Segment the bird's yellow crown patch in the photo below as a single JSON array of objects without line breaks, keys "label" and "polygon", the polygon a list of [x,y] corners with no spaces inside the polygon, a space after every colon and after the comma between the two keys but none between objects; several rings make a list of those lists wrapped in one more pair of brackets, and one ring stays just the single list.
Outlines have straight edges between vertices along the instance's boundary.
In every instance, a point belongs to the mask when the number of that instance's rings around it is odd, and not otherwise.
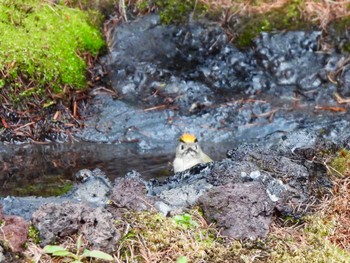
[{"label": "bird's yellow crown patch", "polygon": [[195,135],[187,133],[184,133],[179,139],[179,141],[186,143],[192,143],[197,142],[197,137],[196,139]]}]

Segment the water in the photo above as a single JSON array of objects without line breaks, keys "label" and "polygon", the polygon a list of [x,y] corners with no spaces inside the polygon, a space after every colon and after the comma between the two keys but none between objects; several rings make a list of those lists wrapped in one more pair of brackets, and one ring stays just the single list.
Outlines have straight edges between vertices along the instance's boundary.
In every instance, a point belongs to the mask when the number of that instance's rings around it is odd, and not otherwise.
[{"label": "water", "polygon": [[[105,172],[111,181],[118,177],[123,176],[131,170],[135,170],[141,173],[143,178],[147,180],[153,178],[161,180],[173,174],[171,164],[174,157],[175,147],[173,152],[157,151],[142,153],[132,144],[107,144],[85,143],[71,143],[40,145],[10,145],[6,146],[2,145],[0,149],[0,158],[1,162],[0,171],[0,196],[14,195],[15,196],[28,196],[32,195],[41,196],[46,196],[59,195],[71,186],[74,181],[73,177],[76,172],[82,169],[93,169],[98,168]],[[212,158],[217,159],[224,157],[226,148],[210,146],[203,148],[210,152]],[[215,149],[219,149],[225,152],[216,152]]]}]

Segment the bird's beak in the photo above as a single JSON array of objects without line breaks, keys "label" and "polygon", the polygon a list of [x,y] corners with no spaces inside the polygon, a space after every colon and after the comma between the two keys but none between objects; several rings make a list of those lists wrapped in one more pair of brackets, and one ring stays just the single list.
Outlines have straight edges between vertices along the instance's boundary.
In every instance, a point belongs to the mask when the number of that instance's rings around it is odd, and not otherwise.
[{"label": "bird's beak", "polygon": [[186,154],[187,154],[191,152],[196,152],[193,148],[189,148],[186,150]]}]

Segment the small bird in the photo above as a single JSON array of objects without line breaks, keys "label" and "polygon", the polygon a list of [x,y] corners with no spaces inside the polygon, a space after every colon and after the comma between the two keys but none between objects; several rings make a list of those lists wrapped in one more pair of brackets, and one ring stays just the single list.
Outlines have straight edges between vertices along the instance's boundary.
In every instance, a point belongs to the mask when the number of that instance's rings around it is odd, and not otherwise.
[{"label": "small bird", "polygon": [[197,139],[193,134],[185,133],[179,138],[179,144],[176,149],[176,155],[173,163],[174,171],[175,173],[183,171],[188,169],[198,164],[212,162],[212,159],[202,151]]}]

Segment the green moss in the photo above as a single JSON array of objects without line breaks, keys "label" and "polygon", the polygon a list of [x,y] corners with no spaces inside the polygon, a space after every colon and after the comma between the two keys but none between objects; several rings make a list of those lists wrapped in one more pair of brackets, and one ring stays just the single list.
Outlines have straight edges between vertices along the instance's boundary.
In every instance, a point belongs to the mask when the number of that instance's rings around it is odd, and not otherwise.
[{"label": "green moss", "polygon": [[181,1],[177,0],[157,0],[149,1],[146,0],[137,2],[137,8],[142,12],[151,9],[156,8],[160,16],[161,20],[164,24],[179,23],[187,22],[189,19],[190,14],[195,17],[205,13],[207,10],[207,6],[199,1],[193,0],[185,0]]},{"label": "green moss", "polygon": [[350,152],[347,150],[343,149],[339,151],[337,155],[330,164],[331,168],[330,173],[331,171],[332,175],[338,176],[343,175],[343,176],[349,173],[350,169]]},{"label": "green moss", "polygon": [[303,0],[295,0],[287,2],[286,6],[260,14],[250,15],[252,16],[241,17],[242,21],[236,27],[235,25],[233,29],[238,35],[234,42],[240,47],[244,47],[248,46],[252,44],[252,40],[256,37],[262,32],[269,32],[277,30],[295,30],[308,29],[314,26],[308,21],[303,20],[301,12],[303,4]]},{"label": "green moss", "polygon": [[38,230],[39,229],[36,229],[32,224],[29,226],[29,230],[28,234],[29,240],[30,238],[32,242],[36,244],[39,244],[41,240],[40,239],[40,234]]},{"label": "green moss", "polygon": [[15,4],[11,1],[1,1],[0,6],[0,41],[1,45],[0,54],[0,82],[9,92],[14,94],[14,99],[19,97],[30,97],[34,94],[44,95],[48,88],[57,93],[62,91],[65,85],[75,88],[84,88],[86,84],[85,76],[86,72],[86,63],[82,57],[84,51],[96,56],[104,42],[100,32],[88,22],[88,17],[83,11],[60,5],[54,5],[44,0],[17,0]]},{"label": "green moss", "polygon": [[19,196],[42,196],[46,197],[51,196],[59,196],[64,194],[68,192],[72,189],[74,185],[72,182],[68,182],[60,183],[55,180],[51,181],[46,181],[43,183],[37,183],[29,184],[24,187],[20,187],[14,190],[14,195]]}]

